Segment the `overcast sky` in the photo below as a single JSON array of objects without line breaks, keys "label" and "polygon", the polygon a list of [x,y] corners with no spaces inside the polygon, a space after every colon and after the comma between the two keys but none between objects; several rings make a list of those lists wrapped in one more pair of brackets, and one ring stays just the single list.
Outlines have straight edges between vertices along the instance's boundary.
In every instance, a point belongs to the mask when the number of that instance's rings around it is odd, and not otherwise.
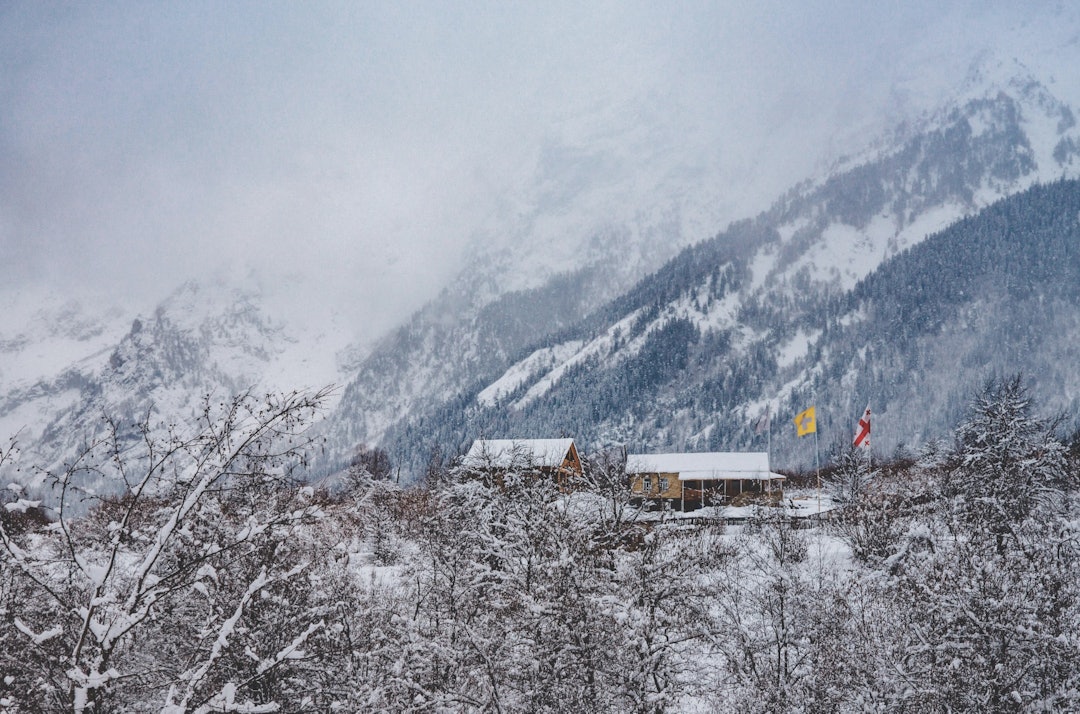
[{"label": "overcast sky", "polygon": [[[764,191],[785,187],[863,124],[919,107],[896,92],[912,47],[931,37],[953,38],[958,48],[987,41],[976,22],[989,6],[1006,15],[1012,3],[884,2],[833,0],[818,3],[751,0],[692,3],[233,2],[91,3],[6,2],[0,8],[0,275],[4,287],[47,284],[74,295],[91,290],[153,302],[185,277],[213,270],[318,276],[330,299],[349,302],[358,317],[383,330],[427,299],[458,269],[467,244],[482,237],[503,191],[526,184],[537,170],[538,147],[596,141],[601,146],[610,121],[615,145],[639,124],[647,140],[727,167],[727,178],[753,175]],[[960,80],[966,60],[951,52],[936,64],[942,86]],[[716,195],[740,196],[734,187],[715,186]]]}]

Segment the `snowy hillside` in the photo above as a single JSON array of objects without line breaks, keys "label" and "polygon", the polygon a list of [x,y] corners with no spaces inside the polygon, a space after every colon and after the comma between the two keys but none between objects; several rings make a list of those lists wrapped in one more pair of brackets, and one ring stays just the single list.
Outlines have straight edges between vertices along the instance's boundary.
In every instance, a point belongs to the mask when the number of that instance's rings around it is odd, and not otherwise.
[{"label": "snowy hillside", "polygon": [[18,432],[23,443],[36,439],[50,416],[75,406],[79,398],[79,386],[93,373],[103,368],[110,354],[130,326],[131,317],[119,308],[88,307],[76,301],[65,301],[56,295],[22,292],[9,296],[5,302],[0,333],[0,433],[12,435]]},{"label": "snowy hillside", "polygon": [[[196,393],[244,387],[273,390],[341,383],[340,400],[326,425],[326,469],[342,464],[360,444],[384,445],[413,465],[435,444],[453,452],[472,437],[465,423],[489,409],[524,412],[556,394],[559,382],[597,363],[613,366],[647,358],[656,339],[674,318],[733,354],[772,353],[779,370],[798,370],[824,339],[820,326],[798,324],[806,307],[843,294],[892,256],[999,198],[1076,172],[1080,164],[1078,11],[1064,6],[1011,12],[982,10],[971,34],[945,33],[946,21],[897,40],[903,59],[858,92],[838,86],[827,107],[810,106],[804,97],[782,98],[803,109],[764,129],[755,125],[755,106],[732,105],[725,93],[690,91],[704,77],[731,73],[704,60],[693,77],[673,75],[642,110],[641,97],[611,97],[564,108],[545,125],[539,144],[523,143],[500,160],[500,181],[457,245],[468,244],[463,269],[447,285],[395,286],[395,291],[439,295],[388,336],[371,330],[389,319],[364,321],[347,293],[323,290],[318,275],[297,276],[279,265],[278,278],[209,279],[197,294],[174,294],[153,315],[147,309],[97,310],[47,298],[14,299],[0,326],[0,425],[27,445],[86,425],[80,421],[110,405],[154,404],[184,413]],[[369,278],[390,264],[380,252],[340,267],[363,301],[378,292]],[[655,273],[668,259],[713,261],[671,295],[661,289],[671,272]],[[802,395],[807,379],[795,375],[774,395],[745,396],[740,412],[759,412],[768,400]],[[607,424],[604,439],[644,433],[642,424]],[[715,251],[674,258],[689,245],[718,234]],[[715,439],[716,430],[701,424],[693,430],[698,439]],[[788,323],[782,330],[765,322],[780,313]],[[326,256],[306,256],[304,265],[327,263]],[[658,431],[657,443],[676,438]],[[423,224],[437,230],[438,215]]]},{"label": "snowy hillside", "polygon": [[[1080,133],[1072,108],[1027,76],[985,90],[985,95],[944,109],[898,145],[865,153],[866,163],[848,165],[828,178],[797,187],[753,221],[736,224],[716,238],[681,253],[665,267],[555,339],[539,339],[473,391],[467,386],[445,405],[393,428],[387,444],[414,464],[423,462],[409,442],[434,430],[445,451],[460,449],[479,433],[501,436],[572,433],[594,447],[613,442],[678,449],[729,448],[746,445],[745,427],[771,403],[789,410],[813,399],[836,401],[836,395],[826,396],[821,351],[837,330],[866,318],[858,312],[840,315],[837,300],[889,260],[967,215],[975,214],[995,201],[1039,183],[1078,174]],[[914,435],[899,429],[880,444],[889,447]],[[945,427],[947,415],[935,413],[932,423]],[[1036,361],[1021,362],[1014,369],[1034,369]],[[932,400],[919,406],[936,409],[944,406]],[[855,402],[872,395],[849,395]],[[836,403],[840,411],[854,406]]]},{"label": "snowy hillside", "polygon": [[[313,389],[340,382],[340,368],[351,357],[345,331],[332,329],[332,317],[288,323],[270,314],[263,295],[250,284],[245,290],[221,281],[212,280],[183,284],[151,312],[130,316],[115,308],[93,315],[74,304],[50,303],[48,297],[34,299],[30,319],[16,323],[26,327],[3,335],[4,373],[0,395],[0,425],[9,436],[17,433],[25,464],[46,467],[63,462],[101,426],[101,417],[108,415],[129,429],[151,409],[152,421],[162,423],[190,420],[198,415],[203,397],[209,393],[225,399],[249,389],[256,392]],[[17,479],[32,476],[24,471]]]}]

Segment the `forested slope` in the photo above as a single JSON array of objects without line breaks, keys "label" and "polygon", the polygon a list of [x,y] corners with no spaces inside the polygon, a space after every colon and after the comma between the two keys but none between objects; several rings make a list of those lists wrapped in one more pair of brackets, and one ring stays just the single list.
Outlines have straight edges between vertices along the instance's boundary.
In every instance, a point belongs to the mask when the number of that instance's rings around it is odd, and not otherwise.
[{"label": "forested slope", "polygon": [[768,231],[745,224],[683,254],[575,328],[526,351],[532,354],[570,344],[574,355],[540,379],[523,379],[486,403],[476,399],[483,383],[394,434],[399,455],[409,453],[405,444],[424,439],[454,453],[479,434],[494,437],[571,435],[590,447],[624,442],[635,450],[665,449],[712,450],[764,448],[766,437],[749,428],[768,402],[778,423],[772,443],[779,464],[805,465],[814,455],[796,441],[785,419],[813,403],[818,406],[819,436],[827,448],[843,443],[867,400],[874,406],[877,448],[887,451],[945,434],[971,391],[988,376],[1021,372],[1030,376],[1036,395],[1050,407],[1076,413],[1080,384],[1072,367],[1080,335],[1080,182],[1063,180],[1007,198],[894,256],[846,291],[807,291],[805,301],[793,294],[781,302],[765,291],[750,292],[754,275],[740,246],[768,240]]}]

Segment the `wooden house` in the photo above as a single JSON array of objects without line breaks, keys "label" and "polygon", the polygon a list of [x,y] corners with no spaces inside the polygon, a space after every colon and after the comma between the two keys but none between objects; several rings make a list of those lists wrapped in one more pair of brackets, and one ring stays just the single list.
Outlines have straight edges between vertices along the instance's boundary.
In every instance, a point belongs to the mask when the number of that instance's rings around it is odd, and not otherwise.
[{"label": "wooden house", "polygon": [[582,461],[572,438],[560,439],[527,439],[475,440],[462,461],[462,467],[470,471],[484,474],[494,482],[501,483],[503,476],[508,472],[527,473],[532,472],[542,474],[552,479],[563,490],[572,489],[583,477]]},{"label": "wooden house", "polygon": [[741,496],[766,495],[781,496],[785,477],[770,471],[768,454],[763,452],[738,453],[734,452],[708,452],[700,453],[632,454],[627,456],[626,468],[630,484],[632,502],[663,505],[680,510],[692,510],[706,506],[729,504]]}]

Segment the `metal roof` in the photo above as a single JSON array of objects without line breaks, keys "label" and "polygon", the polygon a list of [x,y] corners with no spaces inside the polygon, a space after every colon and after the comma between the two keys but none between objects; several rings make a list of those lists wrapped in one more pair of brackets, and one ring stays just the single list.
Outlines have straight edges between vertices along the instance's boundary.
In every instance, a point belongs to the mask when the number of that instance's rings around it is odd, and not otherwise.
[{"label": "metal roof", "polygon": [[765,480],[784,479],[785,477],[770,471],[768,454],[764,452],[703,452],[698,453],[632,454],[627,456],[627,472],[632,474],[653,473],[665,473],[678,474],[680,480]]}]

